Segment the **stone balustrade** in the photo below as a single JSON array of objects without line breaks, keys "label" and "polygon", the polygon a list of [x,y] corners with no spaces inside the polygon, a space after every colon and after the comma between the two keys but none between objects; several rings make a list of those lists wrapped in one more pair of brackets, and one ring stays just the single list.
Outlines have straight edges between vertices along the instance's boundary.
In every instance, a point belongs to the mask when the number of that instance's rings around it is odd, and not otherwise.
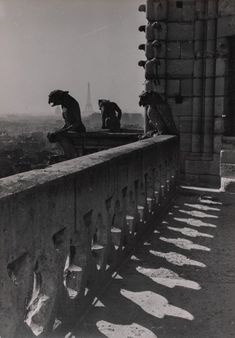
[{"label": "stone balustrade", "polygon": [[126,145],[57,164],[50,167],[12,176],[0,180],[0,260],[1,264],[0,275],[0,337],[5,338],[14,338],[38,336],[51,336],[51,332],[58,326],[57,331],[74,320],[78,321],[127,255],[145,232],[151,230],[152,222],[168,202],[176,184],[178,168],[178,142],[175,136],[159,136]]}]

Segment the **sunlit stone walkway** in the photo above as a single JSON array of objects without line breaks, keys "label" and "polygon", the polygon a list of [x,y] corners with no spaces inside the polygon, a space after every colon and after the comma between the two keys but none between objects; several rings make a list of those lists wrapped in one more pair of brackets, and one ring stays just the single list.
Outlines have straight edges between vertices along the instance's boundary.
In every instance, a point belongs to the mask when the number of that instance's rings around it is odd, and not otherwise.
[{"label": "sunlit stone walkway", "polygon": [[235,195],[221,193],[214,191],[203,191],[186,188],[182,188],[164,221],[159,224],[156,219],[156,228],[153,234],[142,243],[136,251],[123,266],[83,320],[67,337],[111,337],[125,337],[192,338],[222,338],[235,337]]}]

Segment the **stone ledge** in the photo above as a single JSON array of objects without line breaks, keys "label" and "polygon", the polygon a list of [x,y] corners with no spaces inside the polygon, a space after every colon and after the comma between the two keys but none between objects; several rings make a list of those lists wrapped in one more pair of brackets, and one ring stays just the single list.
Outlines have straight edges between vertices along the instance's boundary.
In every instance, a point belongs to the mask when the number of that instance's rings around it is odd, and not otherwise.
[{"label": "stone ledge", "polygon": [[235,193],[235,179],[227,178],[222,177],[221,180],[221,191],[233,193]]},{"label": "stone ledge", "polygon": [[0,199],[4,198],[29,189],[60,179],[77,174],[85,170],[88,170],[102,164],[108,164],[109,161],[125,158],[128,154],[142,150],[147,147],[153,147],[158,144],[160,145],[177,138],[176,136],[163,135],[139,141],[126,145],[102,151],[89,155],[84,156],[52,165],[44,169],[35,170],[15,175],[0,179]]},{"label": "stone ledge", "polygon": [[227,163],[221,163],[220,166],[220,173],[221,177],[225,178],[234,179],[235,179],[235,164]]},{"label": "stone ledge", "polygon": [[221,163],[228,164],[235,164],[235,150],[221,150],[220,156],[221,160]]}]

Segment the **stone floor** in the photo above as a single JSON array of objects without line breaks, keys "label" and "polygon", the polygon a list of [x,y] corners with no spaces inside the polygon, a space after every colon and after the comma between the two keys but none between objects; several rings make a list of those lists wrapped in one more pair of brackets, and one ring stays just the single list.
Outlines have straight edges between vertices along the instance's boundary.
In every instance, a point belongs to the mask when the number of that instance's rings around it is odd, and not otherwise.
[{"label": "stone floor", "polygon": [[235,337],[235,194],[227,194],[210,190],[207,191],[189,188],[182,188],[168,214],[160,225],[156,223],[156,230],[133,254],[126,262],[112,281],[106,290],[89,312],[82,323],[65,337],[99,338],[104,337],[114,338],[119,337],[126,338],[139,337],[150,338],[154,337],[163,338],[224,338]]}]

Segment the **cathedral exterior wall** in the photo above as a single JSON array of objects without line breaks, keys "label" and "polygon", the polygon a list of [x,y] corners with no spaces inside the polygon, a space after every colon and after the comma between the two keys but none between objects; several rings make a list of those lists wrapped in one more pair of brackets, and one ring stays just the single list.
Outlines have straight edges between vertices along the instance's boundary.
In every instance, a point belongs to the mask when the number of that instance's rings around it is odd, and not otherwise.
[{"label": "cathedral exterior wall", "polygon": [[[194,0],[180,1],[170,0],[154,1],[148,0],[145,9],[148,22],[145,32],[147,41],[146,54],[147,62],[155,58],[161,62],[157,67],[156,76],[159,82],[148,76],[146,80],[146,89],[163,93],[171,107],[180,135],[181,167],[182,177],[193,183],[199,183],[218,186],[220,182],[220,153],[222,145],[222,137],[224,133],[224,117],[227,113],[228,91],[227,87],[229,72],[229,37],[235,36],[235,2],[231,0]],[[151,52],[151,43],[157,39],[162,45]],[[156,21],[161,24],[153,28]]]}]

